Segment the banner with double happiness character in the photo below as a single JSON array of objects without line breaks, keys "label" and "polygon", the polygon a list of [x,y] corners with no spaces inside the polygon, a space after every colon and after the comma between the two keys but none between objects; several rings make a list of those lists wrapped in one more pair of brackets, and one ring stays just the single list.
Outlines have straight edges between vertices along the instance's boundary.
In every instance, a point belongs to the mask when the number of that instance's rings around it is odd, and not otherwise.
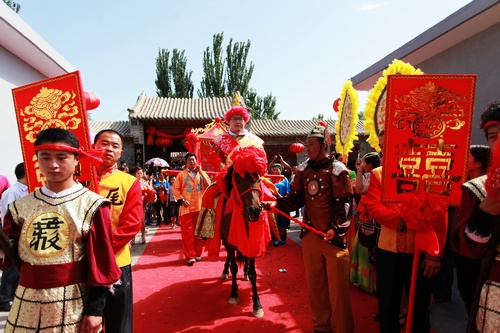
[{"label": "banner with double happiness character", "polygon": [[398,75],[388,75],[383,166],[383,198],[385,202],[397,202],[402,194],[417,194],[427,193],[441,196],[448,205],[456,206],[460,204],[461,191],[460,187],[467,178],[467,161],[469,153],[476,81],[476,75]]},{"label": "banner with double happiness character", "polygon": [[[82,83],[79,71],[70,73],[32,83],[12,89],[19,134],[21,141],[21,145],[29,192],[44,185],[45,181],[40,171],[34,148],[34,143],[38,132],[48,128],[61,128],[73,132],[79,140],[80,146],[85,152],[91,149],[91,143],[87,112],[86,102],[90,104],[95,101],[86,100],[86,94],[82,88]],[[93,166],[89,163],[80,163],[74,175],[77,180],[93,191],[97,192],[97,179]]]}]

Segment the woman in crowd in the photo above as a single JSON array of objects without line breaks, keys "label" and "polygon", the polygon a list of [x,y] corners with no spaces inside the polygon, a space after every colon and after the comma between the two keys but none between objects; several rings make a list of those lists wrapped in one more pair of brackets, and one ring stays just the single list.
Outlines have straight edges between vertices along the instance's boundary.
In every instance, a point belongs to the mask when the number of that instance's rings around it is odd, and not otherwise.
[{"label": "woman in crowd", "polygon": [[[152,186],[148,182],[145,178],[143,169],[139,165],[132,170],[131,174],[140,180],[141,187],[142,191],[142,197],[143,201],[144,215],[141,228],[141,243],[145,245],[146,239],[145,237],[146,233],[146,220],[148,213],[148,205],[152,203],[156,202],[156,192]],[[133,246],[135,243],[135,238],[130,242]]]},{"label": "woman in crowd", "polygon": [[[360,234],[359,228],[352,247],[351,258],[351,264],[350,277],[351,281],[365,291],[372,293],[376,291],[376,280],[374,264],[374,254],[375,248],[370,249],[360,244],[359,240]],[[364,155],[362,159],[358,159],[356,163],[357,174],[356,175],[356,193],[361,196],[356,215],[361,228],[363,228],[362,223],[366,223],[371,222],[363,200],[363,195],[367,192],[370,181],[371,171],[380,166],[381,161],[378,152],[371,152]]]}]

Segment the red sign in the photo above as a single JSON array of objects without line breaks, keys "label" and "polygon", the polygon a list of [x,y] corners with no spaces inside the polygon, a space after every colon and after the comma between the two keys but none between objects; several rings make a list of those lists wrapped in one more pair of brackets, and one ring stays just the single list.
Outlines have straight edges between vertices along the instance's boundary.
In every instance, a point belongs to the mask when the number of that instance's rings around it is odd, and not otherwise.
[{"label": "red sign", "polygon": [[[23,157],[25,164],[28,188],[30,192],[44,184],[44,178],[39,169],[36,155],[33,146],[38,132],[48,128],[62,128],[73,132],[79,140],[80,147],[87,152],[91,147],[87,112],[84,105],[82,84],[79,71],[47,79],[12,89],[15,109]],[[89,163],[79,164],[79,169],[75,173],[75,179],[97,193],[97,183],[94,169]]]},{"label": "red sign", "polygon": [[398,75],[388,75],[383,164],[383,197],[385,202],[397,202],[403,194],[419,194],[428,193],[441,195],[448,205],[459,205],[461,194],[460,186],[467,178],[467,162],[469,151],[476,81],[476,75]]}]

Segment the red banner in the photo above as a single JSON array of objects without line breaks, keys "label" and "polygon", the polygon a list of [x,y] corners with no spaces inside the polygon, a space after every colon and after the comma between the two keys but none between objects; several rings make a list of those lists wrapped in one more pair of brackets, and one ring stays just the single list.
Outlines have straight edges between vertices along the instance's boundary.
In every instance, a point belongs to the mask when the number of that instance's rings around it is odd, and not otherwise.
[{"label": "red banner", "polygon": [[383,161],[384,172],[383,199],[387,202],[397,202],[403,194],[421,194],[425,192],[441,195],[448,205],[459,205],[461,194],[460,186],[467,178],[467,161],[469,152],[476,80],[476,75],[401,75],[389,75],[387,87],[387,103],[385,125],[385,143]]},{"label": "red banner", "polygon": [[[38,132],[48,128],[61,128],[66,129],[74,133],[78,139],[83,150],[88,151],[91,147],[87,112],[85,108],[82,85],[79,71],[74,72],[40,81],[12,89],[16,115],[27,179],[28,188],[30,192],[44,184],[44,178],[39,169],[36,155],[33,146]],[[97,182],[94,169],[89,163],[79,164],[79,169],[75,173],[75,179],[97,193]]]}]

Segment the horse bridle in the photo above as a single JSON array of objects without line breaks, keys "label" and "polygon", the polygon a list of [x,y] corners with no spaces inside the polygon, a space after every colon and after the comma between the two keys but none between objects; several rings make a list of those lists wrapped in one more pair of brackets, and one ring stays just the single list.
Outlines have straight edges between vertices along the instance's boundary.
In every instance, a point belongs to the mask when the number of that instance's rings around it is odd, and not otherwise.
[{"label": "horse bridle", "polygon": [[[252,187],[247,189],[241,193],[239,193],[238,187],[235,180],[235,176],[233,172],[232,181],[233,185],[233,189],[235,193],[234,197],[237,204],[241,209],[244,209],[244,204],[242,198],[244,195],[252,191],[257,191],[259,194],[260,201],[262,202],[262,197],[261,184],[258,188],[256,187]],[[262,204],[261,202],[261,206],[262,208]]]}]

